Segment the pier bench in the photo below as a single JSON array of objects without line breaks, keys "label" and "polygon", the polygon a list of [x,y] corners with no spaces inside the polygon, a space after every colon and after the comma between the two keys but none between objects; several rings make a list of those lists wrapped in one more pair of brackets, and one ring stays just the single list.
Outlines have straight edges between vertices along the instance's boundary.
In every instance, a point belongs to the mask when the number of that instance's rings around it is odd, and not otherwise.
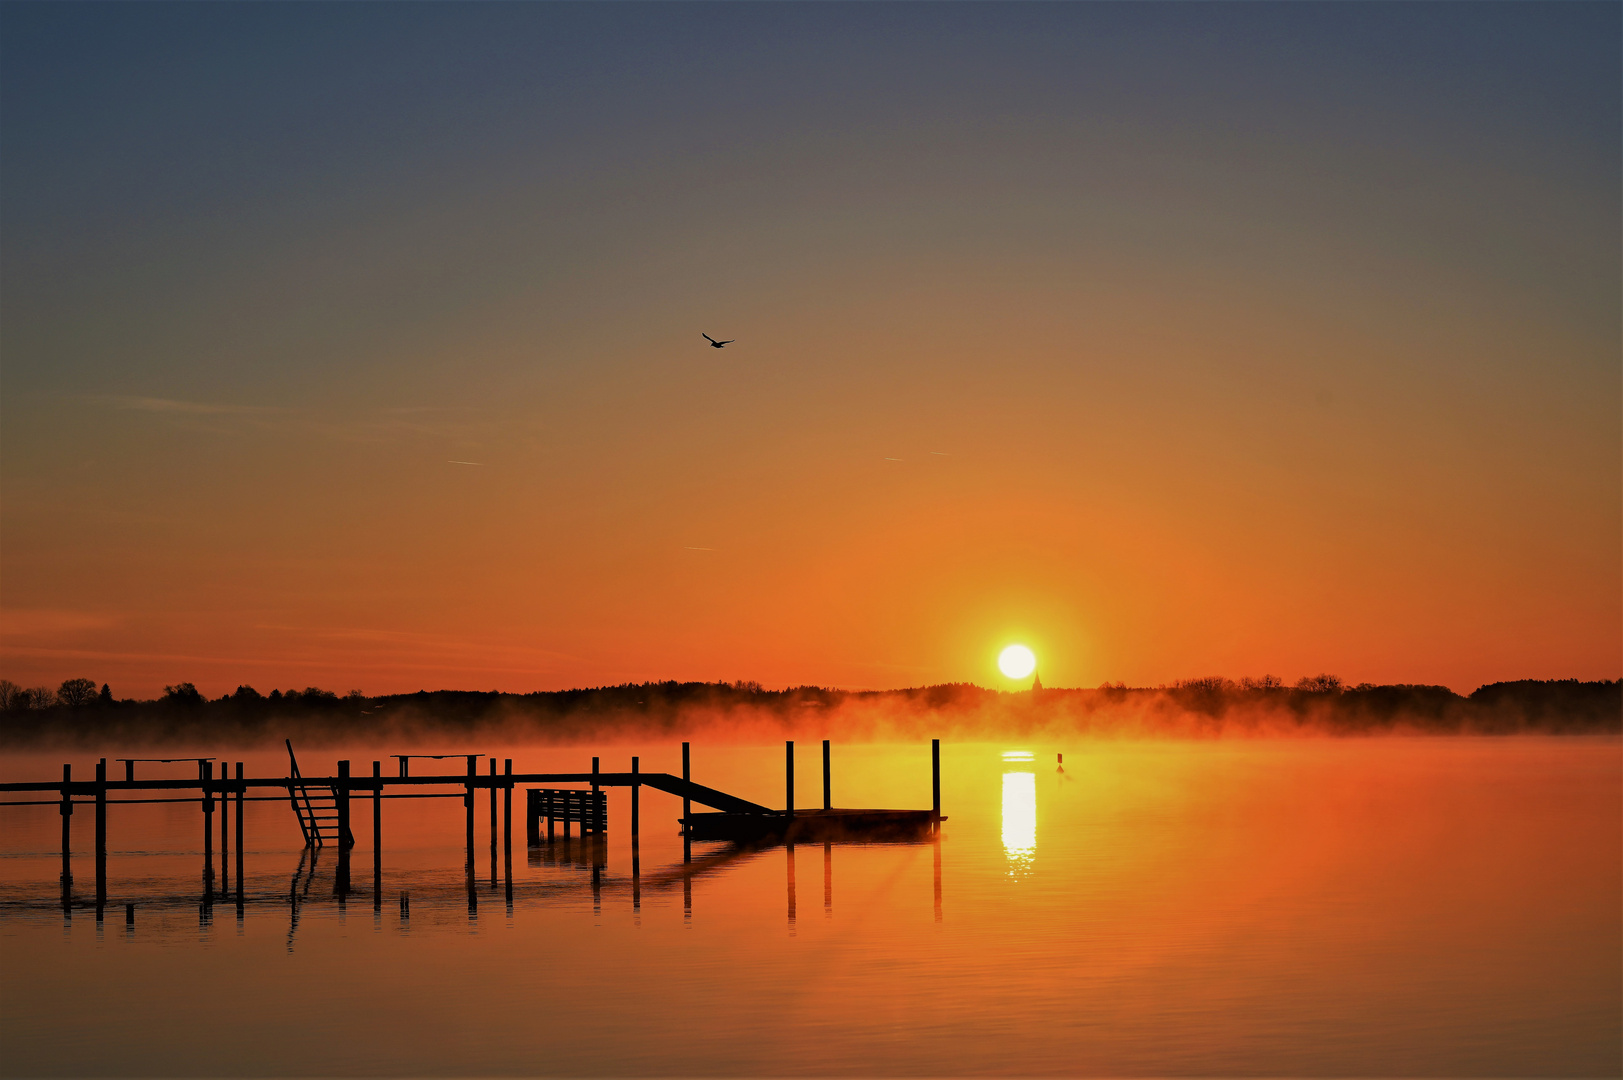
[{"label": "pier bench", "polygon": [[541,843],[541,821],[545,817],[547,842],[554,840],[555,822],[562,822],[564,837],[571,836],[571,824],[579,824],[581,834],[607,834],[606,792],[584,789],[526,788],[526,842],[532,846]]}]

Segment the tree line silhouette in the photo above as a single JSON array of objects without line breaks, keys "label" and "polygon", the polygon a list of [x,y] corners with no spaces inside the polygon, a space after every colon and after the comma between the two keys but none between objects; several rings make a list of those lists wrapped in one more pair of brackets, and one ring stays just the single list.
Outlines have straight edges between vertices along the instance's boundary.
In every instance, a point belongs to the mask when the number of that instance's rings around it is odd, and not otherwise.
[{"label": "tree line silhouette", "polygon": [[1440,734],[1530,732],[1612,734],[1623,732],[1623,681],[1527,680],[1487,684],[1464,696],[1442,686],[1347,684],[1334,675],[1320,673],[1287,685],[1277,676],[1190,679],[1151,688],[1107,683],[1097,688],[1006,692],[961,683],[876,692],[806,686],[771,691],[754,682],[657,682],[521,694],[446,690],[375,696],[310,687],[261,693],[249,685],[212,700],[187,681],[169,686],[153,700],[115,699],[108,684],[81,678],[29,689],[0,679],[0,740],[12,745],[57,740],[179,741],[216,738],[247,744],[292,733],[322,741],[500,730],[510,735],[559,741],[624,733],[654,735],[721,727],[739,732],[822,728],[849,738],[930,734],[970,737],[1041,731],[1202,735],[1310,731],[1345,735],[1398,731]]}]

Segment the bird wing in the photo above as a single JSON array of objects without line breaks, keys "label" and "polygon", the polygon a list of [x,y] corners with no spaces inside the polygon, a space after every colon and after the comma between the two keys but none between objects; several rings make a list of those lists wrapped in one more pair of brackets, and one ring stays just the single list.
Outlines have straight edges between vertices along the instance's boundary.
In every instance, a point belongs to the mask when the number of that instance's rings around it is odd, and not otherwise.
[{"label": "bird wing", "polygon": [[701,336],[705,338],[708,341],[715,343],[715,339],[711,338],[708,334],[701,332]]},{"label": "bird wing", "polygon": [[717,345],[723,345],[731,343],[737,339],[729,339],[725,341],[716,342]]}]

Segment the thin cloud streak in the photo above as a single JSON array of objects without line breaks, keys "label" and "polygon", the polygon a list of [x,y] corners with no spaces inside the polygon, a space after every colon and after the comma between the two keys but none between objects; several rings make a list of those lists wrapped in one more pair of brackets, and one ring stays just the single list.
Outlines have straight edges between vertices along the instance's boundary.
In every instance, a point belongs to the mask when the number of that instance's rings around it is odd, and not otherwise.
[{"label": "thin cloud streak", "polygon": [[100,399],[115,409],[146,412],[192,415],[266,415],[284,411],[273,407],[236,405],[224,403],[187,401],[154,397],[132,396],[107,396]]}]

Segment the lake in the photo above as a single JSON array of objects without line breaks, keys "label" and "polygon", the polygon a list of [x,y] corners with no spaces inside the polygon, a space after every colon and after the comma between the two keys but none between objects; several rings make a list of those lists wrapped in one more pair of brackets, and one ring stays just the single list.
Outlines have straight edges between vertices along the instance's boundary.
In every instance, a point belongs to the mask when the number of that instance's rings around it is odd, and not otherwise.
[{"label": "lake", "polygon": [[[1616,1076],[1623,1071],[1623,744],[1614,738],[1397,738],[952,744],[942,746],[944,827],[934,842],[735,847],[697,843],[685,865],[677,798],[644,789],[635,881],[626,790],[610,790],[607,846],[598,859],[581,839],[527,851],[516,797],[512,896],[490,881],[486,795],[478,796],[475,903],[465,886],[463,809],[456,799],[384,802],[382,907],[373,907],[370,801],[355,804],[354,894],[339,902],[330,847],[310,866],[286,800],[247,804],[245,903],[201,906],[202,816],[195,803],[110,807],[108,909],[96,922],[89,808],[74,814],[74,905],[60,906],[60,818],[54,806],[0,806],[0,1068],[11,1076],[618,1075]],[[834,805],[929,808],[929,745],[834,745]],[[417,749],[511,757],[517,772],[629,768],[680,773],[680,745],[568,748],[469,744]],[[782,806],[783,746],[693,745],[693,779],[747,799]],[[8,755],[5,779],[92,778],[95,761],[73,753]],[[343,756],[362,774],[402,746],[301,750],[305,774],[328,774]],[[798,803],[821,802],[818,744],[799,743]],[[194,751],[248,761],[248,775],[285,774],[286,753]],[[138,776],[187,775],[185,765],[152,765]]]}]

